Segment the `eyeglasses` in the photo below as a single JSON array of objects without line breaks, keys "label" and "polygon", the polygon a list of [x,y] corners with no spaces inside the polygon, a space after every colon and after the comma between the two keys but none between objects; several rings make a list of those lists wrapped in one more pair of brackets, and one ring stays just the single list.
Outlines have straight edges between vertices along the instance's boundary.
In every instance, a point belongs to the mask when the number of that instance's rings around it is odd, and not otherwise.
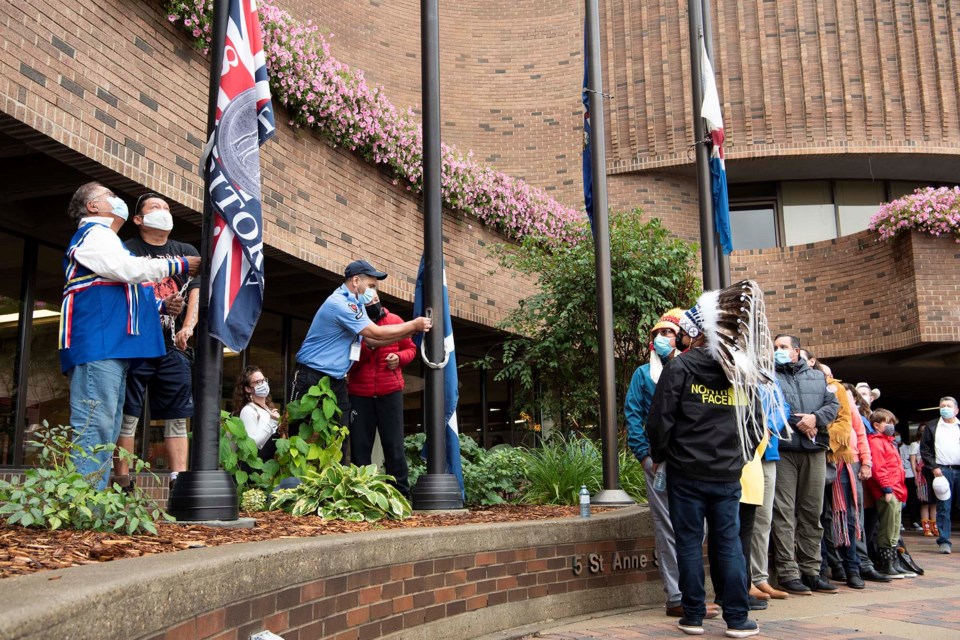
[{"label": "eyeglasses", "polygon": [[252,380],[249,382],[249,386],[256,386],[265,383],[269,383],[268,379],[264,377],[258,380]]},{"label": "eyeglasses", "polygon": [[107,190],[100,194],[94,197],[88,199],[85,203],[86,204],[93,202],[105,196],[108,197],[115,197],[115,194],[111,190],[107,189]]}]

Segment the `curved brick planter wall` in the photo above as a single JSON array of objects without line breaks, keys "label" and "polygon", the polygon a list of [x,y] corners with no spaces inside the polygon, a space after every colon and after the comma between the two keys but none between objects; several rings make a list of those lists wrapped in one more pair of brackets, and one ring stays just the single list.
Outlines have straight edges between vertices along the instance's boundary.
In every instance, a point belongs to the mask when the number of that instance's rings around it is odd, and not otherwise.
[{"label": "curved brick planter wall", "polygon": [[646,603],[661,604],[664,595],[653,559],[652,523],[647,507],[641,506],[596,515],[588,521],[577,518],[540,522],[481,525],[347,535],[223,546],[43,573],[0,581],[0,638],[12,640],[66,638],[85,640],[116,638],[245,640],[253,633],[267,628],[287,640],[384,638],[462,640],[542,620]]}]

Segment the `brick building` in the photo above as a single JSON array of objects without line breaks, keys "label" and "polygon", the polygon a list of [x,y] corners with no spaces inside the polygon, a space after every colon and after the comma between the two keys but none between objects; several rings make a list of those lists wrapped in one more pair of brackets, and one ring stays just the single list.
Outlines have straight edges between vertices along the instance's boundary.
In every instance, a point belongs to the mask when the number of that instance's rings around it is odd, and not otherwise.
[{"label": "brick building", "polygon": [[[945,240],[913,236],[882,244],[863,228],[878,204],[922,184],[954,183],[960,173],[960,2],[766,2],[747,0],[717,6],[713,29],[720,91],[726,123],[735,237],[734,273],[759,278],[768,291],[772,325],[796,332],[820,355],[835,360],[839,376],[876,383],[895,409],[931,405],[952,387],[960,366],[960,277],[957,246]],[[62,283],[61,255],[72,232],[64,214],[69,195],[85,180],[101,179],[132,202],[147,189],[161,193],[174,204],[175,238],[198,243],[202,185],[196,169],[204,132],[208,62],[167,19],[160,0],[22,0],[0,4],[0,262],[5,276],[0,284],[0,466],[30,464],[29,432],[43,420],[65,422],[67,386],[58,369],[55,338]],[[279,394],[312,314],[352,258],[366,257],[391,274],[382,289],[387,305],[408,316],[421,244],[419,200],[359,157],[287,124],[281,112],[277,137],[263,148],[264,233],[268,250],[265,312],[249,350],[225,357],[225,396],[244,361],[261,365]],[[512,176],[521,177],[570,206],[580,206],[582,4],[571,0],[493,0],[481,3],[440,3],[443,138]],[[611,206],[661,217],[683,238],[697,239],[697,202],[690,143],[691,100],[685,2],[605,0],[601,7],[605,81],[609,90],[607,146]],[[351,2],[332,0],[276,0],[278,5],[332,33],[333,54],[383,86],[394,105],[417,109],[419,102],[419,3],[414,0]],[[501,339],[494,326],[519,296],[510,273],[498,270],[486,247],[505,238],[477,222],[447,211],[444,221],[445,247],[458,350],[464,360],[481,357]],[[461,371],[461,426],[486,444],[513,439],[509,387],[470,369]],[[409,369],[408,422],[415,429],[419,413],[418,370]],[[152,461],[159,432],[140,443]]]}]

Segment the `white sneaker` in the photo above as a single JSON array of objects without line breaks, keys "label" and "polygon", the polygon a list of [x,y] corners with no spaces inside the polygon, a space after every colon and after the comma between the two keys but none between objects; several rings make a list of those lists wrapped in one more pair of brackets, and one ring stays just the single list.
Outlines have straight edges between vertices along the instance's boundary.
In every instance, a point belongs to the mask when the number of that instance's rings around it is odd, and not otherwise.
[{"label": "white sneaker", "polygon": [[688,635],[704,635],[704,629],[701,623],[697,623],[688,621],[684,618],[681,618],[677,625],[678,629]]},{"label": "white sneaker", "polygon": [[951,554],[952,552],[951,545],[946,543],[941,543],[939,546],[939,553],[944,554]]}]

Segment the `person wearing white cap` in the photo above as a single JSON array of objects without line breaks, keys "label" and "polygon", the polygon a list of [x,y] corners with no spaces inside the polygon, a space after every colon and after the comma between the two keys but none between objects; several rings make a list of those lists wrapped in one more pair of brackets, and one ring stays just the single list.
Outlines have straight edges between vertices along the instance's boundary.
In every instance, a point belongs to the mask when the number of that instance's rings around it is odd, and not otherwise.
[{"label": "person wearing white cap", "polygon": [[[952,498],[960,486],[960,422],[957,417],[958,411],[957,400],[949,395],[940,399],[939,408],[940,418],[936,424],[930,423],[923,433],[920,448],[921,457],[926,468],[930,470],[934,478],[933,487],[937,497],[937,511],[936,524],[939,534],[937,541],[940,554],[948,554],[952,552],[951,533],[951,522]],[[945,482],[947,487],[943,488]]]},{"label": "person wearing white cap", "polygon": [[881,393],[879,389],[875,388],[871,388],[869,384],[865,382],[858,382],[855,387],[857,392],[863,399],[868,406],[870,405],[880,397]]}]

